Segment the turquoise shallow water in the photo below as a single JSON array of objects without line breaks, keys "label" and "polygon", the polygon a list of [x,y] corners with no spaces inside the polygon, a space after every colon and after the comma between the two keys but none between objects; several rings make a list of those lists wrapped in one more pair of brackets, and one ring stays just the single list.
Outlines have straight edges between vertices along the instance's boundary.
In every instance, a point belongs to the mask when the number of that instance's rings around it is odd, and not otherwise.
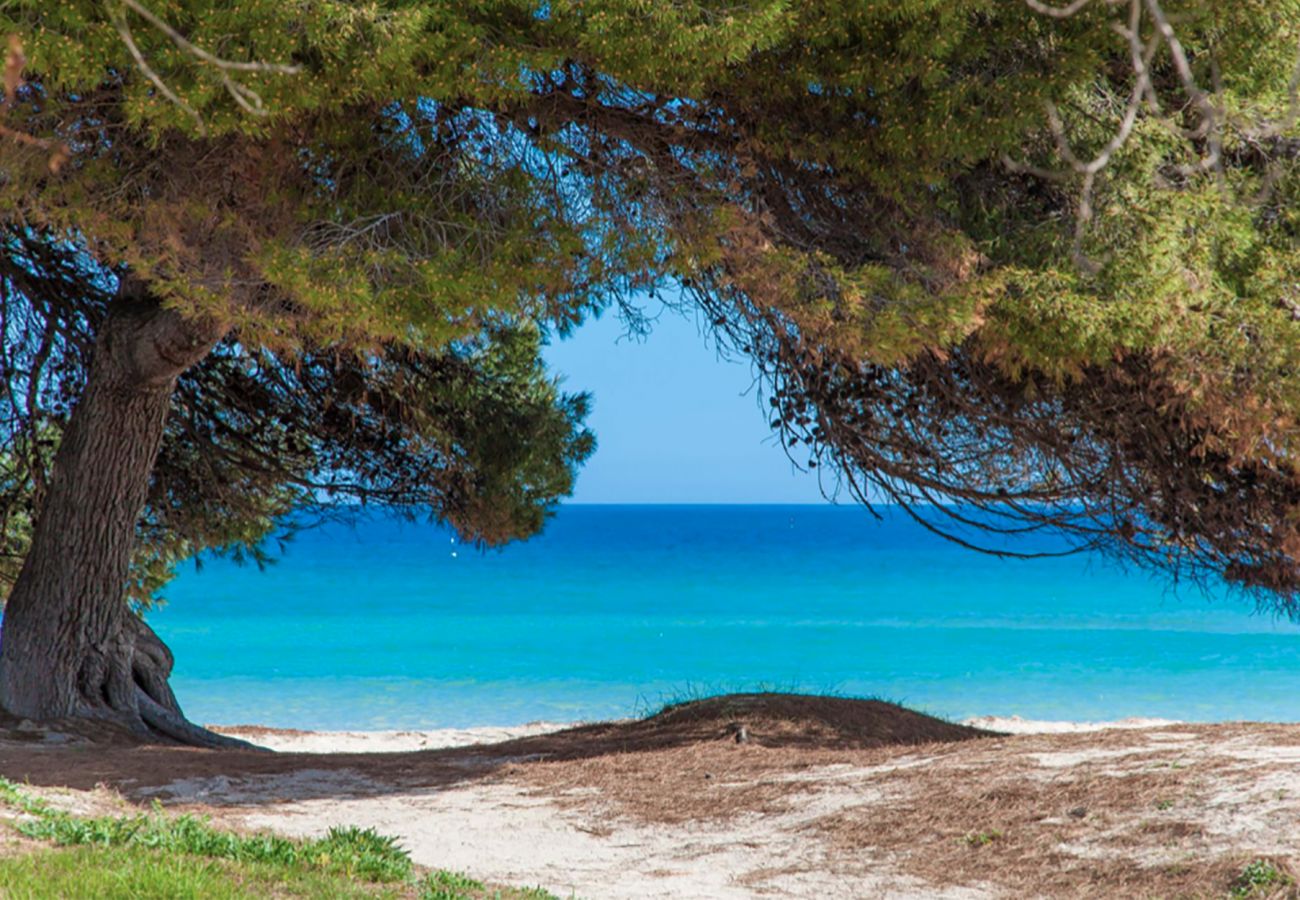
[{"label": "turquoise shallow water", "polygon": [[859,508],[823,506],[567,506],[537,540],[486,553],[461,546],[439,527],[375,517],[357,526],[329,525],[299,533],[279,562],[263,571],[215,559],[182,574],[150,621],[177,654],[174,685],[188,715],[200,721],[336,729],[434,728],[623,716],[698,692],[772,687],[883,697],[942,715],[1013,714],[1036,718],[1097,719],[1137,715],[1203,720],[1300,720],[1300,627],[1259,614],[1224,592],[1172,591],[1167,582],[1116,568],[1095,557],[1012,561],[979,556],[934,537],[898,514],[878,523]]}]

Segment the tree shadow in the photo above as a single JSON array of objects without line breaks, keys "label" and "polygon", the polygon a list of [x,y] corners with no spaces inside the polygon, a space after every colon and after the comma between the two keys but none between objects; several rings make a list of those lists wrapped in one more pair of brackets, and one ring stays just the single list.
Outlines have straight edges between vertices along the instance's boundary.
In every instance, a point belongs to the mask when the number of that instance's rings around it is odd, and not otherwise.
[{"label": "tree shadow", "polygon": [[730,741],[774,750],[849,751],[961,741],[992,736],[992,732],[955,724],[883,701],[775,693],[726,695],[674,705],[647,719],[583,725],[552,733],[482,745],[391,753],[315,753],[209,750],[142,743],[108,725],[79,722],[36,727],[13,719],[0,720],[0,774],[14,782],[87,789],[106,784],[134,802],[248,807],[293,800],[376,796],[395,793],[428,792],[498,777],[506,766],[583,760],[671,750]]}]

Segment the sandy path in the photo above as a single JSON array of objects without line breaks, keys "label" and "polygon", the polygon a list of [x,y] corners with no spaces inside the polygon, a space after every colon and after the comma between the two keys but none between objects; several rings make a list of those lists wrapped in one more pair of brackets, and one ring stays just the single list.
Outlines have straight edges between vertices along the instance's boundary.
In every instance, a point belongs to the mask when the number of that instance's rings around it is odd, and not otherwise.
[{"label": "sandy path", "polygon": [[561,897],[612,898],[745,898],[760,895],[788,897],[831,897],[964,898],[985,895],[965,889],[936,889],[915,878],[870,865],[855,874],[828,864],[825,849],[801,836],[801,828],[857,799],[832,794],[782,816],[750,816],[722,824],[705,823],[684,827],[638,825],[594,812],[577,812],[514,784],[491,784],[425,794],[404,794],[387,797],[381,805],[367,798],[304,801],[242,816],[241,824],[302,836],[321,834],[332,823],[349,822],[397,835],[418,863],[469,872],[482,879],[501,883],[542,886]]}]

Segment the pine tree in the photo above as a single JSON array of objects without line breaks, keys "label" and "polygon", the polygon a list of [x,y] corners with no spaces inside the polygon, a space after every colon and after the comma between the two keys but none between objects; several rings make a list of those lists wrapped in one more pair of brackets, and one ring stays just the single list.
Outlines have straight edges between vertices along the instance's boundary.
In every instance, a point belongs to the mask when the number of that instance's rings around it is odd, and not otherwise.
[{"label": "pine tree", "polygon": [[494,542],[533,533],[590,448],[581,399],[562,396],[537,363],[538,336],[644,292],[681,284],[726,346],[759,365],[782,437],[862,499],[891,498],[952,536],[1043,527],[1159,567],[1220,573],[1290,609],[1297,586],[1296,362],[1296,71],[1300,5],[1294,0],[1079,0],[1061,8],[1002,0],[863,2],[488,2],[479,4],[280,2],[21,0],[0,12],[0,28],[11,35],[0,137],[0,213],[9,409],[6,491],[27,503],[3,534],[24,558],[7,605],[0,654],[0,706],[26,717],[94,716],[200,743],[218,740],[186,723],[166,683],[170,654],[123,600],[148,595],[173,561],[203,547],[253,547],[284,511],[335,493],[433,507],[470,536]]}]

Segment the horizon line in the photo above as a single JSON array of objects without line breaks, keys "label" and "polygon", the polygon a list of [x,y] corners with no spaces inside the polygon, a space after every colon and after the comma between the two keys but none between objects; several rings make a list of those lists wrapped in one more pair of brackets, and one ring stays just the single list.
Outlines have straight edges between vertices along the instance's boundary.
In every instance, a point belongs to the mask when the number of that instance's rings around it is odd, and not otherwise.
[{"label": "horizon line", "polygon": [[[847,508],[865,506],[861,503],[856,501],[846,503],[828,500],[820,501],[742,500],[588,500],[577,501],[565,500],[559,502],[560,506],[736,506],[807,506],[811,507],[832,506]],[[881,502],[871,504],[875,506],[893,506],[898,504]]]}]

